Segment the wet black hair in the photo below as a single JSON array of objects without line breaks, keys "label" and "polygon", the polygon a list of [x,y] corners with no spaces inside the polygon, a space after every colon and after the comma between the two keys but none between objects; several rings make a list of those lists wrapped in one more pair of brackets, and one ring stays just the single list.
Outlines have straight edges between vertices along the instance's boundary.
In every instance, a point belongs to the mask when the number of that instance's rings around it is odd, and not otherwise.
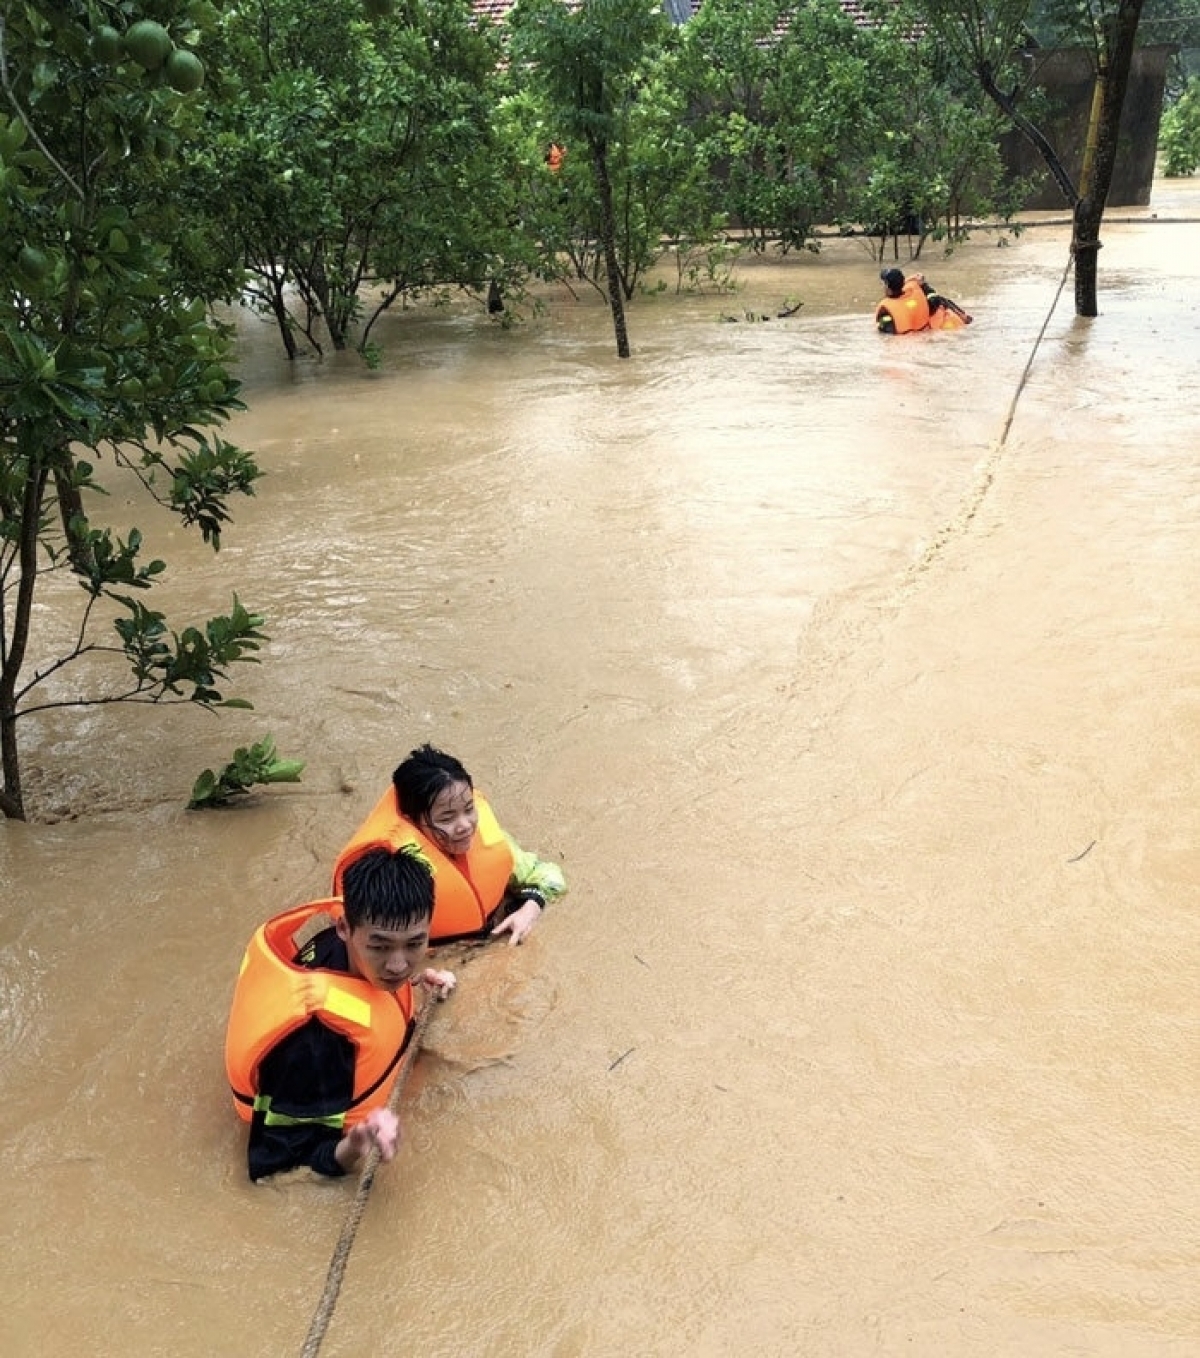
[{"label": "wet black hair", "polygon": [[434,909],[434,885],[431,865],[426,857],[413,845],[404,845],[396,853],[382,847],[368,851],[347,866],[342,877],[342,895],[345,918],[351,929],[368,924],[391,930],[404,930],[428,921]]},{"label": "wet black hair", "polygon": [[889,294],[894,296],[899,294],[903,288],[905,281],[905,276],[900,269],[894,267],[880,271],[880,278]]},{"label": "wet black hair", "polygon": [[392,781],[400,814],[415,825],[426,819],[434,801],[444,789],[456,783],[464,783],[473,788],[473,782],[468,772],[459,760],[427,743],[414,750],[393,772]]}]

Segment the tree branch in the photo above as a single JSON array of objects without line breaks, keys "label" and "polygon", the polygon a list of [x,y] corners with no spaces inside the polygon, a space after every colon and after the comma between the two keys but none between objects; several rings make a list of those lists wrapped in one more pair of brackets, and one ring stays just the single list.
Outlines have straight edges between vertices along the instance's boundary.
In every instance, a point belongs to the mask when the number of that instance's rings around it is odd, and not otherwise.
[{"label": "tree branch", "polygon": [[5,48],[5,19],[0,15],[0,82],[17,116],[43,155],[80,200],[85,201],[87,196],[69,173],[53,155],[42,141],[35,128],[17,99],[9,78]]}]

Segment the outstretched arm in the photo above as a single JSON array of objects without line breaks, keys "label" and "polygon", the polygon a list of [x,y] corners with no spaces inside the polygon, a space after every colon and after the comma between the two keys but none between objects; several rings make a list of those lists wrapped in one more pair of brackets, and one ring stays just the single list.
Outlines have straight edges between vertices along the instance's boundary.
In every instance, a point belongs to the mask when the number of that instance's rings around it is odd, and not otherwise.
[{"label": "outstretched arm", "polygon": [[507,898],[519,903],[492,931],[492,937],[508,934],[510,947],[522,943],[539,921],[546,905],[566,894],[567,887],[561,869],[557,864],[540,859],[533,853],[523,850],[506,831],[505,838],[513,854],[514,865],[507,889]]},{"label": "outstretched arm", "polygon": [[547,904],[565,895],[567,888],[561,868],[555,863],[541,859],[533,853],[522,849],[511,836],[505,833],[506,840],[513,854],[514,865],[509,884],[509,893],[518,897],[523,890],[530,889],[537,892]]}]

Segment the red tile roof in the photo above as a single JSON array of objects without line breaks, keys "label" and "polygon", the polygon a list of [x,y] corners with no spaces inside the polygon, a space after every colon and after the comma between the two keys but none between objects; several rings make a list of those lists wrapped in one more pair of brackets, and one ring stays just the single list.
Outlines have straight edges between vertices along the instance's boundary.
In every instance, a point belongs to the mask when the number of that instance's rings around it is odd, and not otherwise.
[{"label": "red tile roof", "polygon": [[[503,22],[517,0],[472,0],[472,8],[475,17],[493,22]],[[872,27],[876,21],[871,15],[866,4],[861,0],[839,0],[843,11],[860,27]],[[702,4],[702,0],[690,0],[692,16],[698,12]],[[788,26],[785,18],[780,20],[779,28],[782,32]]]},{"label": "red tile roof", "polygon": [[497,22],[502,20],[513,6],[516,0],[472,0],[472,9],[475,16]]}]

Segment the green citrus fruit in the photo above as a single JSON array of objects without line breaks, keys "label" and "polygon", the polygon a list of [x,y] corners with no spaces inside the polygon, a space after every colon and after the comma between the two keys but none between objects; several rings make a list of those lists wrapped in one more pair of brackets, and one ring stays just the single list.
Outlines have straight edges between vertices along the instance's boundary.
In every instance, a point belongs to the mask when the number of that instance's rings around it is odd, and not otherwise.
[{"label": "green citrus fruit", "polygon": [[117,64],[121,58],[122,52],[121,36],[117,30],[107,25],[100,25],[91,36],[91,51],[96,60],[104,64],[111,65]]},{"label": "green citrus fruit", "polygon": [[172,52],[173,44],[168,32],[162,25],[150,20],[140,20],[131,25],[126,32],[124,40],[125,48],[132,59],[146,71],[154,71],[162,66]]},{"label": "green citrus fruit", "polygon": [[187,94],[199,89],[203,82],[205,73],[203,64],[193,52],[177,47],[168,57],[165,66],[165,72],[168,84],[179,93]]},{"label": "green citrus fruit", "polygon": [[129,377],[121,382],[119,389],[121,396],[130,400],[138,400],[144,395],[144,389],[142,381],[135,377]]},{"label": "green citrus fruit", "polygon": [[19,271],[26,280],[32,282],[41,281],[46,275],[49,265],[47,257],[43,252],[34,247],[27,245],[20,250],[17,263]]}]

